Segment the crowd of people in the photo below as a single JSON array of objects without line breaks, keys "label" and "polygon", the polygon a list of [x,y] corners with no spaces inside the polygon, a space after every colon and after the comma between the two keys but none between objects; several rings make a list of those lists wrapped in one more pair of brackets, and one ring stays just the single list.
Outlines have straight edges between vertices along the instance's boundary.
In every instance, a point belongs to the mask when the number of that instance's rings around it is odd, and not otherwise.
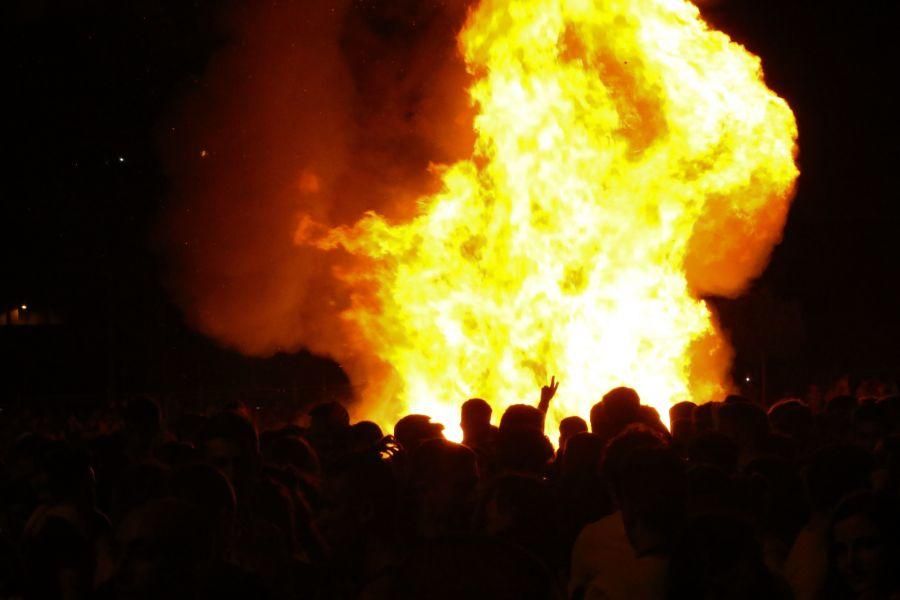
[{"label": "crowd of people", "polygon": [[461,404],[462,444],[446,440],[441,426],[425,415],[405,415],[389,433],[370,421],[351,423],[344,405],[333,401],[312,406],[305,420],[259,430],[252,412],[239,405],[207,414],[166,419],[152,398],[132,398],[111,418],[50,429],[40,421],[0,413],[0,598],[131,599],[206,598],[524,599],[565,598],[615,599],[900,598],[900,400],[894,391],[836,395],[817,405],[789,398],[766,408],[739,396],[701,405],[685,402],[671,406],[668,428],[633,388],[613,388],[590,411],[589,422],[575,416],[564,419],[552,444],[543,425],[558,384],[544,386],[538,405],[520,404],[506,408],[495,427],[490,403],[476,397]]}]

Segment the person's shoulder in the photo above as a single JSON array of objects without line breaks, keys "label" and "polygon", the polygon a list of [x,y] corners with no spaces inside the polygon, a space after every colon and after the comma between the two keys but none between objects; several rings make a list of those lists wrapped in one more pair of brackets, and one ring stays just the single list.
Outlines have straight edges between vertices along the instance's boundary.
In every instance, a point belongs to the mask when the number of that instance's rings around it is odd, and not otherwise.
[{"label": "person's shoulder", "polygon": [[606,537],[610,531],[616,531],[620,528],[624,530],[624,523],[622,520],[620,512],[616,511],[597,520],[589,523],[582,528],[576,539],[575,545],[589,543],[598,538]]},{"label": "person's shoulder", "polygon": [[617,510],[586,526],[586,530],[589,526],[592,533],[605,535],[610,532],[624,532],[624,522],[621,511]]}]

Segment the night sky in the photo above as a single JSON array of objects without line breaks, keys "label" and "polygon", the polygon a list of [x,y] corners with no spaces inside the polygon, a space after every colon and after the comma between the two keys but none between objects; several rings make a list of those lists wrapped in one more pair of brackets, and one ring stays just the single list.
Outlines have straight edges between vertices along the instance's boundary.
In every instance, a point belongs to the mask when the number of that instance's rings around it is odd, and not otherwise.
[{"label": "night sky", "polygon": [[[89,0],[65,2],[17,0],[5,22],[6,126],[2,230],[3,274],[0,301],[4,309],[26,303],[32,310],[58,313],[66,324],[51,328],[0,328],[4,393],[87,394],[112,390],[169,392],[204,385],[296,385],[315,390],[341,379],[337,366],[307,355],[281,356],[271,360],[245,359],[189,331],[166,289],[158,229],[171,190],[160,155],[161,130],[181,99],[199,84],[211,55],[229,42],[221,25],[224,3],[211,0],[128,1]],[[714,302],[738,350],[735,374],[756,376],[765,357],[771,389],[796,389],[801,383],[850,371],[859,374],[897,373],[900,363],[900,287],[896,245],[900,219],[896,141],[896,20],[889,2],[857,1],[826,9],[829,3],[785,0],[730,0],[706,3],[706,19],[762,57],[768,84],[790,103],[799,121],[801,179],[784,237],[764,275],[743,300]]]}]

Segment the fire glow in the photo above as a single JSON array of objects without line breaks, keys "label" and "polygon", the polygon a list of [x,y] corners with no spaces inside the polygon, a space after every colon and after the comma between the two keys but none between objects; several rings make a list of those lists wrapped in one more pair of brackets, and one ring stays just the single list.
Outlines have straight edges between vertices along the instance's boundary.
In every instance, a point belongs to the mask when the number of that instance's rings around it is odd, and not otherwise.
[{"label": "fire glow", "polygon": [[696,7],[684,0],[539,0],[517,1],[484,0],[469,16],[458,43],[475,81],[469,92],[477,111],[475,155],[440,169],[443,190],[420,200],[416,217],[394,223],[371,211],[352,226],[328,229],[302,217],[295,241],[354,256],[349,266],[334,271],[352,301],[341,316],[366,351],[390,367],[365,378],[365,415],[389,426],[404,413],[425,413],[446,424],[452,438],[462,400],[474,396],[486,397],[498,412],[512,403],[535,402],[541,385],[554,375],[563,382],[548,419],[550,430],[566,415],[587,416],[590,406],[611,386],[631,385],[665,417],[672,402],[713,400],[726,390],[730,351],[701,295],[736,295],[764,268],[773,245],[779,241],[796,178],[796,124],[789,106],[765,86],[759,59],[703,23]]},{"label": "fire glow", "polygon": [[686,0],[426,0],[376,3],[291,1],[240,5],[230,19],[229,43],[210,63],[202,83],[184,99],[164,139],[173,192],[164,230],[173,293],[193,326],[226,345],[255,356],[302,349],[337,360],[349,377],[358,401],[351,406],[357,419],[373,419],[389,431],[400,416],[418,411],[443,422],[450,438],[458,438],[459,407],[470,396],[486,398],[498,417],[510,403],[537,403],[541,386],[555,376],[561,383],[547,422],[551,439],[562,416],[581,415],[611,387],[629,384],[664,417],[671,402],[718,399],[729,389],[730,348],[703,297],[738,295],[761,273],[781,236],[796,178],[796,123],[788,105],[764,85],[760,60],[704,23],[697,8]]}]

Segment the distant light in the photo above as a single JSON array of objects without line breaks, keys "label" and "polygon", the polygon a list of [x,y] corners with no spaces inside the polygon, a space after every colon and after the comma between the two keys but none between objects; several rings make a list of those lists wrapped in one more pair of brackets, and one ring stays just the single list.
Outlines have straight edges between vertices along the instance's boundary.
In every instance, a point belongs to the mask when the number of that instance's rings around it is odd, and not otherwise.
[{"label": "distant light", "polygon": [[22,311],[26,311],[28,310],[28,306],[26,304],[22,304],[20,307],[20,308]]},{"label": "distant light", "polygon": [[204,149],[200,151],[200,156],[201,158],[205,158],[209,155],[208,154],[207,150]]},{"label": "distant light", "polygon": [[125,161],[125,160],[124,156],[120,156],[119,155],[118,160],[120,163],[124,163]]},{"label": "distant light", "polygon": [[751,380],[751,379],[749,376],[745,378],[745,381],[749,383]]}]

